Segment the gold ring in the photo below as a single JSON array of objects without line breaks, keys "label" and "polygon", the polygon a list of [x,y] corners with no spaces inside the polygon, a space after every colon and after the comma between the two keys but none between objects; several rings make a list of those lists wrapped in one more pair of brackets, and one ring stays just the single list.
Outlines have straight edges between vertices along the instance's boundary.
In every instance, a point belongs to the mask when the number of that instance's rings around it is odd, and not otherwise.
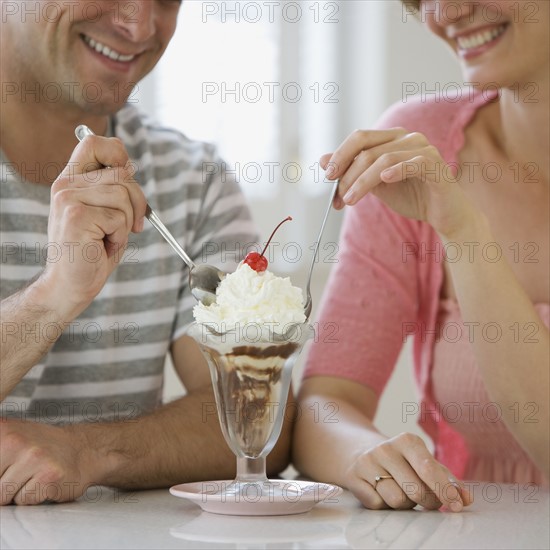
[{"label": "gold ring", "polygon": [[376,490],[377,485],[379,481],[386,479],[394,479],[393,476],[389,475],[377,475],[374,479],[375,483],[374,484],[374,489]]}]

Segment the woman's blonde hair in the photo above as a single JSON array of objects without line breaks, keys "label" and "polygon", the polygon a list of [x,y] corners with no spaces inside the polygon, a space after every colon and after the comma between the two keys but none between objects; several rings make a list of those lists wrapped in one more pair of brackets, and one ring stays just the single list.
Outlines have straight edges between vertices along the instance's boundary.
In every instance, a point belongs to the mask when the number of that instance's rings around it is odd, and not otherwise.
[{"label": "woman's blonde hair", "polygon": [[420,1],[422,0],[400,0],[406,5],[408,5],[416,9],[416,10],[420,10]]}]

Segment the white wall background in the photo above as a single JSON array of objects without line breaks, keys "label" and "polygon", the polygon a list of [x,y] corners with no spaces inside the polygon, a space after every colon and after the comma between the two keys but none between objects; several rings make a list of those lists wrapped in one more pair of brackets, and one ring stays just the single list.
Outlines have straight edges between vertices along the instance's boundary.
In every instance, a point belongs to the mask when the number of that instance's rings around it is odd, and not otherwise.
[{"label": "white wall background", "polygon": [[[326,202],[328,187],[321,182],[312,185],[313,172],[306,170],[321,154],[332,150],[355,128],[370,128],[388,105],[403,100],[403,89],[431,90],[450,82],[462,82],[458,66],[450,51],[414,18],[406,15],[399,0],[357,0],[302,2],[302,21],[290,24],[275,11],[275,20],[263,31],[275,36],[274,42],[264,44],[267,52],[276,52],[261,62],[245,53],[260,48],[261,23],[248,23],[243,19],[236,25],[234,16],[228,15],[225,21],[204,21],[205,8],[233,7],[234,2],[204,2],[186,0],[180,16],[180,25],[166,58],[148,79],[141,84],[137,98],[141,106],[165,123],[178,128],[192,137],[220,143],[222,152],[231,151],[238,156],[257,146],[258,140],[274,144],[270,161],[298,161],[304,169],[304,181],[292,186],[281,178],[268,188],[245,188],[262,235],[267,237],[276,223],[290,213],[297,221],[286,224],[284,238],[302,245],[304,254],[299,262],[290,264],[277,257],[272,269],[290,274],[295,284],[304,285],[311,253],[308,248],[315,239]],[[295,81],[302,83],[304,92],[311,83],[326,83],[338,84],[337,102],[315,102],[310,94],[298,104],[283,102],[253,106],[263,110],[254,113],[246,102],[205,103],[198,90],[205,80],[219,82],[232,75],[225,65],[232,62],[241,82],[262,82],[276,74],[280,83]],[[377,419],[380,429],[389,436],[408,430],[420,434],[412,417],[403,419],[403,405],[417,400],[412,380],[410,342],[404,348],[394,374],[380,404]],[[313,292],[314,304],[318,304],[331,264],[320,261],[314,273]],[[183,390],[171,368],[168,364],[165,400],[181,395]],[[342,215],[333,210],[324,242],[337,242]],[[234,43],[245,47],[231,58],[220,61],[220,55]],[[314,21],[315,11],[332,22]],[[295,372],[297,386],[303,365],[303,359]],[[192,48],[184,41],[194,32]],[[232,135],[242,146],[242,153],[233,142]],[[276,69],[265,67],[266,63],[276,63]],[[252,3],[262,8],[262,1]]]}]

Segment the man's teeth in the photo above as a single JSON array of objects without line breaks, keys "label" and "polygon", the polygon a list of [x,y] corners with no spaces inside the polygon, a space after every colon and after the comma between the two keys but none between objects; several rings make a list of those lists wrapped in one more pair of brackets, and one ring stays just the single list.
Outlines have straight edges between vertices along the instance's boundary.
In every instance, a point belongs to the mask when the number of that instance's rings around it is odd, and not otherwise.
[{"label": "man's teeth", "polygon": [[466,50],[476,48],[492,41],[503,33],[506,27],[504,24],[496,28],[488,30],[485,30],[467,37],[459,37],[457,40],[458,44],[461,49]]},{"label": "man's teeth", "polygon": [[84,39],[87,44],[98,52],[107,57],[116,61],[125,62],[132,61],[135,57],[135,55],[124,55],[117,52],[87,36],[84,36]]}]

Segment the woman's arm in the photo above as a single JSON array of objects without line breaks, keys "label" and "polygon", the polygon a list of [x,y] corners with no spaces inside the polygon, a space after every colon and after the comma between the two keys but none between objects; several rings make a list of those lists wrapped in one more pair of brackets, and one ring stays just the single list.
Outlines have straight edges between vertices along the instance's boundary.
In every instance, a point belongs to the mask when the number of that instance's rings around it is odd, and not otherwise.
[{"label": "woman's arm", "polygon": [[[450,472],[434,459],[421,439],[411,434],[402,434],[390,439],[377,431],[373,423],[377,400],[391,374],[404,342],[403,327],[418,320],[419,297],[422,293],[419,283],[417,261],[403,261],[402,242],[418,243],[420,224],[408,220],[392,212],[372,196],[346,212],[342,232],[338,261],[332,272],[320,306],[316,337],[308,355],[305,377],[299,397],[298,425],[293,438],[294,459],[297,467],[308,476],[325,481],[333,481],[350,489],[368,508],[412,508],[419,502],[430,508],[438,508],[443,503],[458,509],[470,502],[468,492],[458,491]],[[377,483],[375,477],[380,475],[392,475],[394,479],[384,479]]]},{"label": "woman's arm", "polygon": [[[400,127],[388,130],[357,131],[346,140],[333,155],[325,155],[321,160],[321,166],[335,165],[329,179],[340,178],[339,200],[354,205],[368,193],[374,194],[395,211],[403,216],[428,222],[445,243],[452,242],[464,246],[461,260],[449,264],[464,321],[484,325],[492,323],[501,328],[502,336],[496,341],[481,337],[472,340],[473,349],[489,395],[501,408],[506,425],[542,471],[549,474],[549,365],[550,343],[549,332],[542,322],[530,300],[504,258],[492,263],[483,258],[481,252],[486,244],[495,241],[485,216],[470,200],[455,180],[448,176],[453,173],[434,146],[421,133],[409,133]],[[521,408],[532,403],[539,412],[534,423],[518,422],[516,402]],[[533,341],[518,342],[513,326],[534,327],[537,336]]]},{"label": "woman's arm", "polygon": [[[336,377],[314,377],[304,380],[299,396],[300,412],[294,435],[293,460],[298,470],[313,478],[333,482],[349,489],[369,509],[393,508],[398,509],[408,509],[420,504],[432,510],[444,505],[457,512],[471,503],[470,494],[458,483],[447,469],[435,460],[420,437],[409,433],[404,433],[390,439],[379,432],[372,423],[378,401],[373,390],[355,382]],[[393,479],[384,479],[377,483],[375,479],[376,475],[391,475]],[[322,415],[318,411],[336,411],[332,416]]]},{"label": "woman's arm", "polygon": [[[481,214],[458,230],[446,235],[440,235],[444,244],[451,242],[462,247],[462,258],[448,264],[464,321],[476,328],[470,341],[489,396],[500,407],[503,422],[541,470],[550,478],[549,435],[550,341],[549,332],[534,307],[530,299],[516,278],[504,256],[497,261],[489,261],[482,251],[487,244],[495,242],[488,223]],[[530,422],[525,421],[525,410],[536,411]],[[480,327],[494,327],[490,334],[485,334]]]}]

